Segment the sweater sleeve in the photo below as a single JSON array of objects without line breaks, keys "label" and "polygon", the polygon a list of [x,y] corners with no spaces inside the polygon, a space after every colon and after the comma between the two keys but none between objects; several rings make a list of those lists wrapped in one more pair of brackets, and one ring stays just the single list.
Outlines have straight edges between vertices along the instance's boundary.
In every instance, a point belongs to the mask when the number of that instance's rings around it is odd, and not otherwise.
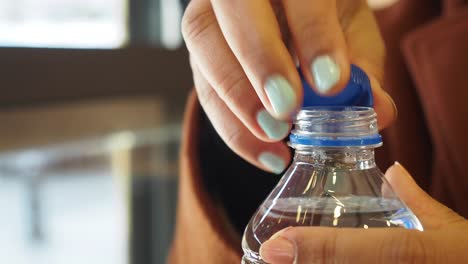
[{"label": "sweater sleeve", "polygon": [[242,254],[241,245],[241,235],[245,225],[250,217],[266,194],[261,191],[269,189],[268,182],[272,178],[243,161],[228,149],[217,135],[206,116],[203,112],[194,93],[192,93],[188,102],[184,119],[184,126],[180,158],[180,172],[176,230],[168,262],[172,264],[187,263],[218,263],[235,264],[239,263]]}]

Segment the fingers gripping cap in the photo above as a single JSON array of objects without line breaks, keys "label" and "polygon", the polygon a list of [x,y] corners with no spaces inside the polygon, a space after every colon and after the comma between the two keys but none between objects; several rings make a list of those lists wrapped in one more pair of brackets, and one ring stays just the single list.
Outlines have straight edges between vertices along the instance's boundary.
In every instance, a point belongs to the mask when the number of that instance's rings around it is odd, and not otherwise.
[{"label": "fingers gripping cap", "polygon": [[371,87],[369,79],[365,72],[362,69],[355,65],[351,65],[351,69],[350,80],[344,89],[339,94],[332,96],[324,96],[317,94],[307,82],[299,68],[299,72],[304,90],[304,96],[303,107],[318,106],[356,106],[373,107],[373,99]]},{"label": "fingers gripping cap", "polygon": [[[300,71],[304,92],[304,101],[301,110],[296,118],[295,127],[290,136],[290,145],[296,148],[313,146],[318,147],[360,147],[365,146],[378,147],[383,143],[377,129],[375,113],[373,109],[373,99],[371,87],[369,79],[363,70],[355,65],[351,65],[351,70],[350,79],[347,85],[339,94],[332,96],[323,96],[316,93],[309,85]],[[322,118],[327,116],[334,121],[328,123]],[[355,129],[363,129],[361,132]],[[304,121],[304,116],[307,117]]]}]

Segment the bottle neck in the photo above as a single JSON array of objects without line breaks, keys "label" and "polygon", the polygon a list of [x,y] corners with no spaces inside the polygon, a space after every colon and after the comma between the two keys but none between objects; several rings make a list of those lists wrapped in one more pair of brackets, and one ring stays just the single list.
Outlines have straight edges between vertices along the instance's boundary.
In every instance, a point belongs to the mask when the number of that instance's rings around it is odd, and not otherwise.
[{"label": "bottle neck", "polygon": [[374,156],[374,148],[334,148],[312,147],[307,149],[296,150],[294,160],[295,163],[306,163],[314,165],[312,166],[330,167],[334,167],[338,169],[368,169],[376,167]]}]

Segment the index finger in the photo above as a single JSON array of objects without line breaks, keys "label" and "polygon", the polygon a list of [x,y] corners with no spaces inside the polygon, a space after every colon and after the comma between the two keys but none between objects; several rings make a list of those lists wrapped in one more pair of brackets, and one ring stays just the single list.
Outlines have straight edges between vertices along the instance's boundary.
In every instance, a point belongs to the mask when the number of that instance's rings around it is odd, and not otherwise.
[{"label": "index finger", "polygon": [[226,41],[239,61],[247,76],[267,110],[276,117],[287,118],[299,105],[302,100],[302,88],[299,76],[292,58],[286,46],[283,42],[279,26],[269,0],[241,0],[235,1],[213,0],[212,5]]}]

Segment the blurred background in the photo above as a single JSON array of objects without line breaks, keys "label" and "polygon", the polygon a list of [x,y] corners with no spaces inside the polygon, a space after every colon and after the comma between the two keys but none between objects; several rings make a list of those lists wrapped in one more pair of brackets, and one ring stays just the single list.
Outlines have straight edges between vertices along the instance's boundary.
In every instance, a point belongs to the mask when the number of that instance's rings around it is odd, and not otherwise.
[{"label": "blurred background", "polygon": [[121,264],[165,263],[174,227],[177,192],[177,168],[181,123],[185,101],[192,84],[187,56],[179,30],[182,10],[178,0],[0,0],[0,258],[2,262],[16,264],[108,263]]}]

